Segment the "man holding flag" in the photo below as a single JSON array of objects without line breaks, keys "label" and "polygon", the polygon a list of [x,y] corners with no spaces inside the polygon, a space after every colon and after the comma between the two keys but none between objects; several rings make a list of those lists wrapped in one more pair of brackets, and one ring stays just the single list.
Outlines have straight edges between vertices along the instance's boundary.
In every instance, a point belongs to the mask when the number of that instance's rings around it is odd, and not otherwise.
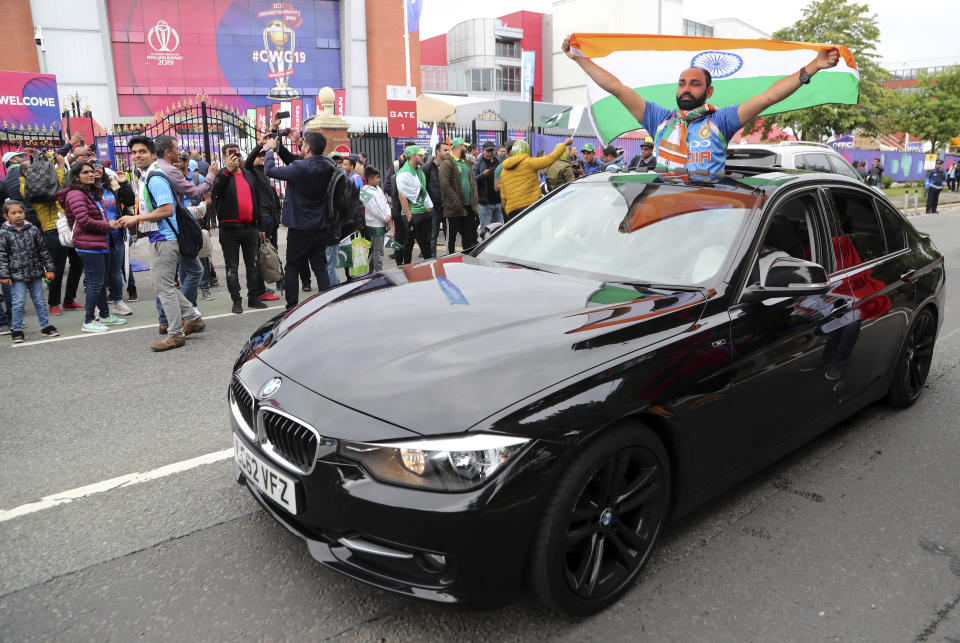
[{"label": "man holding flag", "polygon": [[[718,108],[706,102],[714,93],[712,73],[704,67],[692,66],[681,73],[675,94],[678,110],[672,111],[646,100],[633,88],[625,84],[582,52],[576,37],[563,40],[562,50],[583,69],[599,89],[615,98],[647,131],[655,133],[654,146],[657,166],[716,175],[724,170],[728,141],[743,125],[774,105],[788,98],[804,85],[810,83],[811,77],[819,71],[837,66],[840,53],[836,47],[802,45],[816,50],[815,58],[796,71],[782,76],[764,91],[745,100],[741,103]],[[719,56],[703,58],[705,66],[713,64],[725,74],[739,60],[735,73],[744,63],[742,56],[722,51],[702,52]],[[603,136],[600,120],[606,114],[617,115],[607,107],[607,112],[597,109],[598,101],[591,109],[591,113]],[[623,57],[608,56],[611,62],[624,61]],[[649,43],[656,40],[658,46],[663,38],[648,38]],[[700,39],[680,39],[673,37],[672,42]],[[696,44],[697,49],[715,43]],[[829,102],[818,98],[814,105]],[[800,47],[802,43],[783,43]],[[627,40],[627,36],[610,36]],[[690,62],[696,61],[700,55],[695,55]],[[797,107],[787,106],[783,111]],[[836,102],[849,102],[843,98]],[[623,50],[610,53],[622,54]],[[682,58],[688,52],[680,52]]]}]

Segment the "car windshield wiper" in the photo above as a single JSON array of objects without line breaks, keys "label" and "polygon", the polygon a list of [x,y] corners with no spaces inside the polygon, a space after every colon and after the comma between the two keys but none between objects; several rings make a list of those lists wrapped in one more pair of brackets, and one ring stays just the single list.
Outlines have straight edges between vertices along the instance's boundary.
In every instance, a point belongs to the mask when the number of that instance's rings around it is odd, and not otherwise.
[{"label": "car windshield wiper", "polygon": [[631,287],[671,291],[702,292],[702,288],[695,286],[688,285],[666,284],[648,282],[618,281],[616,282],[608,282]]},{"label": "car windshield wiper", "polygon": [[497,262],[507,265],[537,271],[548,272],[552,274],[552,271],[547,270],[544,268],[538,266],[526,264],[510,260],[503,260]]}]

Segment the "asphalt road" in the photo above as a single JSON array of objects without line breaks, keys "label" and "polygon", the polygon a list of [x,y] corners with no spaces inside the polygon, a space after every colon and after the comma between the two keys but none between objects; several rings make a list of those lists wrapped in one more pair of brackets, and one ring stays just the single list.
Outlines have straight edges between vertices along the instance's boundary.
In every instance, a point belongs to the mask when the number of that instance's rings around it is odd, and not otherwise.
[{"label": "asphalt road", "polygon": [[[921,401],[906,412],[875,404],[667,530],[636,587],[620,602],[600,615],[577,623],[560,620],[527,598],[499,611],[477,612],[414,601],[370,588],[315,565],[302,543],[273,522],[233,480],[225,395],[231,364],[243,340],[271,311],[210,317],[208,331],[188,339],[188,347],[158,356],[145,349],[157,336],[147,301],[138,303],[133,330],[7,347],[0,337],[0,370],[5,378],[0,419],[0,640],[314,640],[334,638],[369,640],[519,640],[524,639],[727,641],[960,641],[960,500],[958,474],[960,395],[960,208],[911,220],[931,235],[948,258],[948,307],[927,389]],[[128,476],[209,454],[212,461],[151,479]]]}]

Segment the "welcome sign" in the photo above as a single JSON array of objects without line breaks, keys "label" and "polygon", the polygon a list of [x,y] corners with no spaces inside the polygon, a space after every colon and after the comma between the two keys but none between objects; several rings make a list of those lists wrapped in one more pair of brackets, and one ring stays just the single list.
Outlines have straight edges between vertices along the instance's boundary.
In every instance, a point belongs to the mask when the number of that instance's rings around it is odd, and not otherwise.
[{"label": "welcome sign", "polygon": [[51,75],[4,71],[0,71],[0,128],[6,121],[7,127],[12,125],[43,129],[59,129],[61,116],[59,104],[56,77]]}]

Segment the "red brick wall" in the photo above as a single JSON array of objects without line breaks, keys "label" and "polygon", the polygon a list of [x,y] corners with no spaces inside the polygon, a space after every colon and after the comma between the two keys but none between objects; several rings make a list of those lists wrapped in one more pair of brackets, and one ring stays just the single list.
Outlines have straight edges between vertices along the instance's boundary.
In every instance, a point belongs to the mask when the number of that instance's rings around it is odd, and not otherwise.
[{"label": "red brick wall", "polygon": [[3,43],[2,68],[8,71],[39,73],[38,52],[33,38],[34,28],[29,0],[2,0],[2,20],[0,20],[0,43]]},{"label": "red brick wall", "polygon": [[[386,116],[386,85],[406,85],[404,50],[403,3],[397,0],[366,0],[366,13],[368,74],[370,103],[369,107],[371,116]],[[421,75],[420,70],[421,58],[419,32],[410,33],[411,77],[411,85],[417,87],[419,92]]]}]

